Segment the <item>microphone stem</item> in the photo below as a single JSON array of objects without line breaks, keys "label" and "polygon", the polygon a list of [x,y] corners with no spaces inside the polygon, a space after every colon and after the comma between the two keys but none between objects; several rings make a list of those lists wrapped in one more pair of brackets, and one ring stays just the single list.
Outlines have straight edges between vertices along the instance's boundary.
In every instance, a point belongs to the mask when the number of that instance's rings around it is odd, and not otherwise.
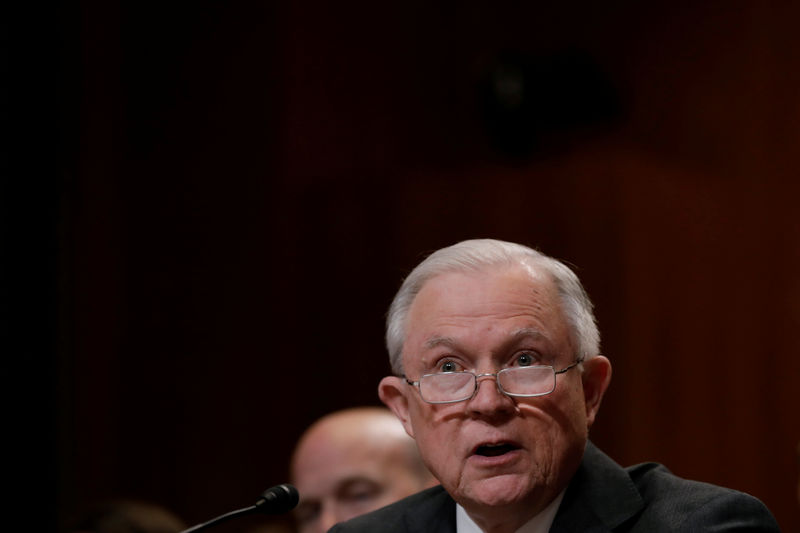
[{"label": "microphone stem", "polygon": [[232,511],[219,516],[207,522],[199,524],[183,531],[180,533],[193,533],[223,522],[242,515],[250,514],[257,511],[257,506],[253,505],[253,506]]}]

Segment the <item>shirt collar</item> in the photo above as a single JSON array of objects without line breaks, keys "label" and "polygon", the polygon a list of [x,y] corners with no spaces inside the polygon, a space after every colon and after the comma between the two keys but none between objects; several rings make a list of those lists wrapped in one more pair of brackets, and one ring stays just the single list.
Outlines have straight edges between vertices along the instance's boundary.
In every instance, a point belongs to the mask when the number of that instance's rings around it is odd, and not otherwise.
[{"label": "shirt collar", "polygon": [[[564,496],[565,490],[562,490],[560,494],[546,507],[539,513],[533,517],[519,528],[515,533],[547,533],[553,522],[560,504]],[[483,533],[479,526],[475,523],[460,504],[456,504],[456,533]]]}]

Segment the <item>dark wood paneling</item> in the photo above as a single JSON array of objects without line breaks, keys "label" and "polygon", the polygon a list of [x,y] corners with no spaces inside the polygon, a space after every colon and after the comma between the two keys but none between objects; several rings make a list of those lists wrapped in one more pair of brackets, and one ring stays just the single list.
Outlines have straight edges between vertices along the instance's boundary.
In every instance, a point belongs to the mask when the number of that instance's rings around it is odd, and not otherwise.
[{"label": "dark wood paneling", "polygon": [[[81,44],[80,68],[70,78],[82,95],[66,103],[77,116],[74,179],[69,183],[66,269],[62,390],[61,516],[67,517],[101,496],[133,496],[163,503],[193,523],[248,503],[269,485],[284,481],[291,445],[305,426],[331,409],[376,402],[376,382],[389,370],[381,340],[385,309],[403,276],[429,251],[464,238],[487,236],[525,242],[575,265],[594,299],[615,377],[592,437],[622,463],[662,460],[678,474],[749,491],[767,502],[786,531],[799,530],[796,449],[800,434],[793,391],[800,371],[796,333],[800,321],[800,231],[796,215],[800,86],[796,66],[800,42],[788,21],[798,19],[798,8],[738,1],[704,4],[579,3],[568,7],[449,7],[414,1],[392,10],[365,3],[352,10],[291,2],[265,8],[203,3],[180,7],[82,3],[79,28],[67,28]],[[575,121],[536,128],[531,152],[511,159],[491,148],[479,86],[498,51],[511,49],[537,63],[571,49],[584,53],[615,87],[620,104],[612,117],[582,125]]]}]

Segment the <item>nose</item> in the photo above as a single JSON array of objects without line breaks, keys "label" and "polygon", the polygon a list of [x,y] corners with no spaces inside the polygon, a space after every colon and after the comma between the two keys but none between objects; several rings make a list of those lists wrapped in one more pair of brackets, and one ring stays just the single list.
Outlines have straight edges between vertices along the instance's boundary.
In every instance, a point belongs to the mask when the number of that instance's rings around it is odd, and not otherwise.
[{"label": "nose", "polygon": [[481,414],[506,413],[513,411],[515,405],[513,399],[501,391],[497,382],[497,374],[484,373],[476,375],[476,390],[475,394],[469,401],[469,407],[473,412]]}]

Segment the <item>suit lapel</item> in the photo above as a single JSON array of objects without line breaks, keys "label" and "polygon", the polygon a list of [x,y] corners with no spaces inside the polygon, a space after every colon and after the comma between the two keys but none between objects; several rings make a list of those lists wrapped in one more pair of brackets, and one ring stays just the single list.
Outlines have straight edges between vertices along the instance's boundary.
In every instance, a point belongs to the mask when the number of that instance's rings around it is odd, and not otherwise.
[{"label": "suit lapel", "polygon": [[577,531],[598,533],[611,531],[640,512],[644,506],[641,496],[625,470],[598,449],[588,441],[581,465],[570,483],[550,531],[552,533],[564,533]]},{"label": "suit lapel", "polygon": [[455,502],[443,488],[439,485],[438,490],[434,490],[422,503],[414,508],[407,508],[403,517],[408,533],[456,533],[456,510]]}]

